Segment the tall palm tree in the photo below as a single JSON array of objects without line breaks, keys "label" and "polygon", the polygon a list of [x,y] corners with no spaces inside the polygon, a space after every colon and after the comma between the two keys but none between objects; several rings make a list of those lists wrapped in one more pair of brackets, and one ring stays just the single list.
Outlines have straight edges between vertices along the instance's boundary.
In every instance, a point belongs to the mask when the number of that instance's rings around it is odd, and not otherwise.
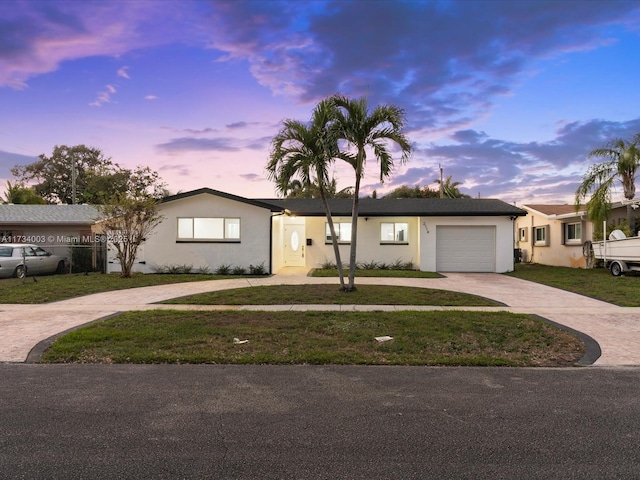
[{"label": "tall palm tree", "polygon": [[388,146],[389,142],[397,144],[401,150],[400,164],[405,163],[411,152],[411,146],[403,132],[405,124],[405,118],[404,111],[398,107],[387,105],[378,106],[373,111],[369,111],[365,98],[351,99],[342,95],[335,95],[332,99],[336,107],[336,126],[338,138],[347,142],[348,151],[340,153],[340,158],[346,161],[355,169],[355,184],[353,194],[351,243],[350,247],[349,280],[348,291],[355,290],[356,249],[360,183],[364,173],[368,150],[372,151],[379,165],[381,182],[388,178],[393,168],[393,159]]},{"label": "tall palm tree", "polygon": [[[611,198],[615,184],[618,180],[622,184],[624,198],[629,201],[633,200],[635,196],[635,178],[640,168],[640,133],[634,136],[631,142],[620,139],[615,139],[602,148],[597,148],[590,152],[589,157],[593,157],[607,159],[603,162],[592,165],[585,174],[582,182],[576,191],[575,200],[576,210],[590,194],[590,199],[586,202],[587,213],[590,219],[596,224],[596,228],[609,217],[611,206]],[[635,233],[635,217],[631,203],[627,204],[627,221],[631,231]]]},{"label": "tall palm tree", "polygon": [[327,187],[330,183],[329,178],[329,169],[339,152],[338,145],[331,126],[335,116],[335,109],[331,100],[325,99],[316,106],[313,112],[311,121],[309,125],[293,120],[283,120],[283,129],[273,138],[267,171],[270,179],[275,181],[277,190],[286,196],[291,185],[296,185],[295,179],[299,179],[301,186],[316,185],[318,189],[329,227],[340,281],[340,289],[345,291],[345,283],[338,242],[328,200]]}]

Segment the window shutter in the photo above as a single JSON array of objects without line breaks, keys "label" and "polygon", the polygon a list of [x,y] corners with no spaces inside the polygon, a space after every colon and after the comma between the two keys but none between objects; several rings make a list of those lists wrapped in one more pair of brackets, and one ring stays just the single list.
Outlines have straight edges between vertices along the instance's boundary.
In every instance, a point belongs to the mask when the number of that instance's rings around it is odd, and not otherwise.
[{"label": "window shutter", "polygon": [[549,246],[550,244],[550,225],[545,225],[545,246]]},{"label": "window shutter", "polygon": [[561,226],[561,244],[564,245],[566,244],[567,230],[567,223],[562,223]]}]

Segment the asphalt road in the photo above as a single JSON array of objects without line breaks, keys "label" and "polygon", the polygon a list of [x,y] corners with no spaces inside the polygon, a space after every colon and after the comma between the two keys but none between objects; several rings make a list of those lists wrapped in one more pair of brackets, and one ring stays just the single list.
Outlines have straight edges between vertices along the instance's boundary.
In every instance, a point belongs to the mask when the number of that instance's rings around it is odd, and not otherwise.
[{"label": "asphalt road", "polygon": [[194,478],[237,479],[628,479],[640,478],[640,368],[591,368],[549,369],[323,366],[212,366],[46,365],[0,364],[0,477],[4,479],[190,479]]}]

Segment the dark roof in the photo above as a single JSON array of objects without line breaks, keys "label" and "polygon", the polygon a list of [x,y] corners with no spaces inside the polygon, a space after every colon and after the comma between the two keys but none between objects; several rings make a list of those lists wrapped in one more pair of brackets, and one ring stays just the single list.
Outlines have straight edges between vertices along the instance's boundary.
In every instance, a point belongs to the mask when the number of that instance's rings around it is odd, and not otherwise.
[{"label": "dark roof", "polygon": [[[359,216],[504,216],[524,216],[528,213],[524,210],[497,199],[473,199],[466,198],[444,199],[422,198],[388,199],[381,199],[361,198],[359,202]],[[311,199],[300,198],[296,199],[260,199],[259,201],[277,206],[282,210],[287,209],[293,214],[301,216],[323,216],[325,213],[320,199]],[[351,216],[352,199],[330,199],[329,204],[333,216]]]},{"label": "dark roof", "polygon": [[0,206],[0,224],[94,224],[101,216],[98,210],[94,207],[90,205],[42,205],[4,204]]},{"label": "dark roof", "polygon": [[169,196],[162,198],[162,203],[165,203],[197,195],[205,194],[212,195],[239,202],[267,209],[271,211],[278,211],[282,210],[278,206],[258,200],[250,199],[208,188],[201,188],[199,189]]}]

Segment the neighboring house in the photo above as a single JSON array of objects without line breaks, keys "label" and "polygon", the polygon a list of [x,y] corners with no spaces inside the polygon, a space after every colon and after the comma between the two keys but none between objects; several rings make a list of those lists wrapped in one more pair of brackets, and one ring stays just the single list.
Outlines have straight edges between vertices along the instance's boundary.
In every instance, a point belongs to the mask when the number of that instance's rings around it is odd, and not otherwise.
[{"label": "neighboring house", "polygon": [[84,244],[86,250],[91,246],[92,269],[103,270],[104,264],[99,255],[99,242],[95,242],[94,225],[101,214],[91,205],[27,205],[1,204],[0,209],[0,243],[29,243],[36,244],[49,251],[61,256],[70,257],[70,246]]},{"label": "neighboring house", "polygon": [[[184,265],[213,272],[223,265],[246,268],[262,264],[267,272],[274,273],[285,267],[316,268],[335,260],[324,211],[320,199],[249,199],[210,189],[205,188],[164,198],[158,209],[165,219],[141,247],[134,270],[151,273],[165,266]],[[360,201],[357,261],[383,263],[410,262],[422,271],[461,272],[506,272],[514,269],[514,220],[527,212],[497,199],[364,199]],[[348,262],[351,231],[351,199],[330,199],[330,206],[338,235],[343,263]],[[109,262],[109,271],[119,271],[119,266],[112,256]]]},{"label": "neighboring house", "polygon": [[[526,263],[534,263],[555,266],[562,266],[578,268],[587,268],[587,259],[585,255],[585,242],[593,241],[594,226],[587,218],[586,212],[583,208],[577,212],[574,205],[561,204],[563,205],[523,205],[522,208],[528,212],[528,216],[518,218],[516,225],[517,229],[516,244],[521,253],[521,262]],[[609,224],[619,225],[626,219],[626,207],[617,202],[613,206]]]}]

